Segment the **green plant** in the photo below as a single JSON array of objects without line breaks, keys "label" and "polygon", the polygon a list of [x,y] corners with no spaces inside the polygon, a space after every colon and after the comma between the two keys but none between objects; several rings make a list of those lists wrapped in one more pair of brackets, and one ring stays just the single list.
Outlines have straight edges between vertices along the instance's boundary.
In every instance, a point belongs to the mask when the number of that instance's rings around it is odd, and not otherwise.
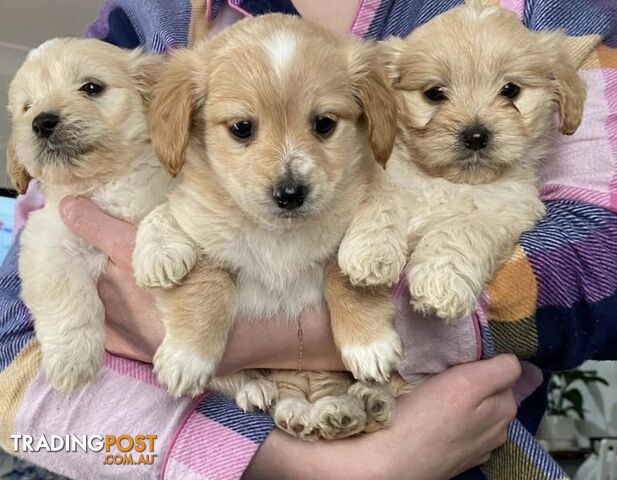
[{"label": "green plant", "polygon": [[567,416],[569,412],[576,414],[581,420],[585,420],[585,410],[583,406],[583,397],[581,391],[576,385],[577,382],[587,386],[593,383],[599,383],[608,386],[608,382],[603,378],[597,375],[597,371],[593,370],[570,370],[572,371],[557,372],[552,375],[549,385],[548,401],[548,407],[547,411],[549,415]]}]

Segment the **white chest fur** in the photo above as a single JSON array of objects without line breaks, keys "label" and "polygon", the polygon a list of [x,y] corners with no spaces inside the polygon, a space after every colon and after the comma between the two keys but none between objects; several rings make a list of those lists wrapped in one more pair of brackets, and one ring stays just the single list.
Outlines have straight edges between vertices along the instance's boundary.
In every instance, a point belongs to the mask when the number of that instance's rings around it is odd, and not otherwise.
[{"label": "white chest fur", "polygon": [[241,229],[234,232],[233,239],[225,248],[218,249],[212,255],[231,267],[237,273],[237,292],[236,315],[252,317],[285,317],[294,318],[305,309],[323,304],[323,291],[324,269],[327,261],[335,257],[337,246],[344,232],[344,226],[337,228],[329,225],[320,227],[303,227],[291,229],[275,229],[269,230],[261,228]]},{"label": "white chest fur", "polygon": [[163,202],[171,184],[171,178],[165,171],[153,153],[149,152],[134,159],[132,172],[128,175],[97,188],[91,193],[90,198],[102,209],[111,215],[133,223],[137,223],[156,206]]}]

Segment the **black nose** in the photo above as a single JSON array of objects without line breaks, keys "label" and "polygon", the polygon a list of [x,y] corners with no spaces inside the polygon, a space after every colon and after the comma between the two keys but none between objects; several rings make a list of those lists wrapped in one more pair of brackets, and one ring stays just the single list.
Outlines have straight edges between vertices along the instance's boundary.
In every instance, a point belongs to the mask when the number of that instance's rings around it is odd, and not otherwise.
[{"label": "black nose", "polygon": [[38,138],[49,138],[53,133],[55,129],[59,122],[59,116],[53,113],[43,112],[45,113],[41,113],[34,118],[32,124],[32,129]]},{"label": "black nose", "polygon": [[288,210],[293,210],[299,208],[304,202],[307,193],[307,189],[304,185],[289,181],[278,183],[273,189],[272,196],[277,205],[281,208]]},{"label": "black nose", "polygon": [[473,151],[477,151],[482,149],[486,147],[489,141],[490,135],[489,130],[482,126],[473,126],[462,132],[461,137],[463,142],[467,148]]}]

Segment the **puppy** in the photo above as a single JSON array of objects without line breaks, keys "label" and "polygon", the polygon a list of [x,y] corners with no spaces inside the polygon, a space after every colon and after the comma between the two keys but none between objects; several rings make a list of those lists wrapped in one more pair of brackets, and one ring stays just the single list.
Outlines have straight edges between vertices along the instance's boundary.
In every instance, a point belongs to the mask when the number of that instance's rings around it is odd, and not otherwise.
[{"label": "puppy", "polygon": [[[181,181],[165,203],[149,214],[139,228],[133,262],[137,283],[151,287],[164,287],[161,301],[167,334],[153,361],[158,377],[174,395],[197,394],[209,385],[225,348],[228,332],[234,320],[259,322],[284,317],[295,323],[302,312],[328,304],[335,340],[346,366],[358,380],[385,382],[401,356],[401,342],[392,325],[393,308],[385,289],[353,288],[336,263],[337,247],[362,202],[377,192],[394,141],[396,108],[380,68],[376,49],[330,33],[292,16],[267,15],[241,21],[191,50],[176,52],[155,91],[150,113],[151,134],[157,155],[173,176],[182,171]],[[351,382],[340,374],[275,372],[266,377],[261,372],[246,372],[231,379],[219,379],[210,386],[236,398],[243,408],[267,407],[278,399],[273,415],[278,426],[299,438],[348,436],[366,428],[364,397],[346,392]]]},{"label": "puppy", "polygon": [[8,170],[18,191],[24,193],[30,179],[38,179],[46,199],[46,206],[31,216],[21,236],[19,270],[22,281],[22,296],[33,317],[37,339],[41,346],[43,370],[53,387],[65,392],[95,378],[103,359],[104,345],[104,309],[97,293],[97,280],[107,261],[106,256],[70,232],[59,217],[58,202],[67,195],[80,195],[89,198],[109,214],[135,223],[164,200],[171,178],[158,162],[149,139],[146,110],[149,89],[159,61],[135,51],[127,51],[96,40],[84,39],[53,39],[32,50],[9,87],[9,109],[12,115],[12,133],[8,150]]},{"label": "puppy", "polygon": [[557,32],[532,32],[525,28],[514,13],[475,0],[432,19],[404,39],[393,39],[382,44],[387,56],[389,78],[398,98],[399,115],[396,147],[387,168],[391,176],[403,189],[403,203],[408,209],[408,241],[411,254],[406,269],[412,304],[421,313],[434,313],[448,321],[470,315],[485,284],[510,253],[522,233],[530,228],[545,212],[537,190],[537,168],[550,149],[555,111],[560,113],[559,131],[564,134],[573,134],[581,122],[586,89],[565,49],[565,36]]}]

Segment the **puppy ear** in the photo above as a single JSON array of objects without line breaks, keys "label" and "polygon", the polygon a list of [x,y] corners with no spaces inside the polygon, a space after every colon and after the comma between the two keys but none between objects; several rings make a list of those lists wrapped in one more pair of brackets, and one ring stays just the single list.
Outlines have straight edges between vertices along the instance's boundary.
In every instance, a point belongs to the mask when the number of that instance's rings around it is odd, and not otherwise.
[{"label": "puppy ear", "polygon": [[572,135],[578,128],[582,121],[585,101],[586,97],[586,87],[584,82],[577,72],[576,68],[571,61],[567,53],[563,51],[555,66],[555,78],[557,82],[557,90],[560,113],[560,132],[566,135]]},{"label": "puppy ear", "polygon": [[352,43],[350,55],[350,75],[354,95],[361,107],[367,125],[370,142],[375,160],[384,168],[393,150],[396,131],[397,108],[393,93],[384,76],[385,67],[379,47],[375,44],[368,44]]},{"label": "puppy ear", "polygon": [[567,36],[559,32],[551,32],[538,34],[553,60],[552,68],[560,114],[560,133],[571,136],[577,129],[582,121],[586,92],[586,87],[584,82],[577,72],[577,68],[567,50]]},{"label": "puppy ear", "polygon": [[162,72],[164,61],[163,56],[146,54],[140,49],[135,49],[129,53],[128,64],[130,74],[146,106],[150,103],[152,95],[152,89],[160,77]]},{"label": "puppy ear", "polygon": [[14,146],[14,142],[12,138],[9,141],[7,151],[7,172],[12,181],[13,184],[18,193],[25,194],[27,190],[31,177],[27,171],[18,159]]},{"label": "puppy ear", "polygon": [[402,53],[408,48],[407,43],[404,39],[393,36],[379,43],[379,47],[382,52],[382,58],[385,65],[385,72],[390,85],[395,88],[400,80],[400,61]]},{"label": "puppy ear", "polygon": [[151,138],[156,153],[159,159],[171,175],[175,177],[180,171],[184,162],[185,153],[189,140],[193,114],[197,107],[197,101],[193,86],[193,72],[189,54],[185,51],[177,51],[165,66],[159,82],[154,86],[152,98],[148,111],[148,116]]}]

